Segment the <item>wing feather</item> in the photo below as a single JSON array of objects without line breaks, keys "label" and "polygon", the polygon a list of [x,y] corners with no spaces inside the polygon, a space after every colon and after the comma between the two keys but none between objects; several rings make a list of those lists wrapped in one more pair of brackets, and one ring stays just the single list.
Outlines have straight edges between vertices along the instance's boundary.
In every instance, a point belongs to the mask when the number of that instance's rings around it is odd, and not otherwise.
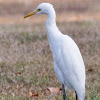
[{"label": "wing feather", "polygon": [[61,71],[64,78],[65,83],[68,87],[70,89],[76,89],[78,84],[80,87],[84,87],[85,83],[85,69],[83,60],[80,52],[77,45],[76,44],[69,36],[65,36],[65,34],[63,38],[62,38],[63,40],[61,41],[60,52],[61,55],[59,56],[61,57],[60,61],[56,61],[58,66]]}]

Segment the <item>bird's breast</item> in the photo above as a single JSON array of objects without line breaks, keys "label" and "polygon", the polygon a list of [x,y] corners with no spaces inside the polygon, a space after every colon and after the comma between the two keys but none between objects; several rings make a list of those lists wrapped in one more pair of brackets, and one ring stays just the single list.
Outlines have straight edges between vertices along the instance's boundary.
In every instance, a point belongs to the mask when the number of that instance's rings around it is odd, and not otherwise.
[{"label": "bird's breast", "polygon": [[56,62],[56,63],[60,62],[61,58],[61,49],[58,47],[56,47],[53,51],[53,58]]}]

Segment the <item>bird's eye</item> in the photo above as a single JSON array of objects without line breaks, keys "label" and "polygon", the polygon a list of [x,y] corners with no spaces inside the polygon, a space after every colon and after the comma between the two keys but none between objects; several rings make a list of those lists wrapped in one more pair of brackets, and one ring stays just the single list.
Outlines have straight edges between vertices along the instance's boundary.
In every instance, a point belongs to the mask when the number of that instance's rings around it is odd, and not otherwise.
[{"label": "bird's eye", "polygon": [[42,10],[41,9],[37,9],[38,12]]}]

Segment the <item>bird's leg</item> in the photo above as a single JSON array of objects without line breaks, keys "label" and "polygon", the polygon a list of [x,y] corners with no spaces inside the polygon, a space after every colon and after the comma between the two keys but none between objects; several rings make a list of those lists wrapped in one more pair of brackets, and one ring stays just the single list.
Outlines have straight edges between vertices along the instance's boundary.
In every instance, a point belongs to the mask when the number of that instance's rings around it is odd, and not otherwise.
[{"label": "bird's leg", "polygon": [[62,84],[63,96],[63,100],[66,100],[66,94],[64,84]]},{"label": "bird's leg", "polygon": [[76,100],[78,100],[78,97],[76,91],[75,92],[76,96]]}]

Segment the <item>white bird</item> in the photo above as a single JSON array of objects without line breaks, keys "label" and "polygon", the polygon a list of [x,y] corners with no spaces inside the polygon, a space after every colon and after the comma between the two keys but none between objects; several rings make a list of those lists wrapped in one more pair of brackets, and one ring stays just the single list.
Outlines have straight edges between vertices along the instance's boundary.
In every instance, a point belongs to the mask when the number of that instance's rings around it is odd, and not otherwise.
[{"label": "white bird", "polygon": [[37,9],[26,16],[24,18],[28,17],[32,15],[45,14],[48,16],[46,23],[46,29],[49,42],[51,50],[53,55],[54,67],[55,72],[57,75],[59,79],[62,84],[63,92],[63,100],[65,100],[66,99],[66,95],[65,90],[67,89],[74,90],[76,94],[76,100],[83,100],[85,99],[85,68],[83,60],[79,49],[76,43],[67,35],[65,35],[61,33],[56,25],[56,14],[54,9],[52,5],[53,4],[47,3],[42,3],[36,8]]}]

